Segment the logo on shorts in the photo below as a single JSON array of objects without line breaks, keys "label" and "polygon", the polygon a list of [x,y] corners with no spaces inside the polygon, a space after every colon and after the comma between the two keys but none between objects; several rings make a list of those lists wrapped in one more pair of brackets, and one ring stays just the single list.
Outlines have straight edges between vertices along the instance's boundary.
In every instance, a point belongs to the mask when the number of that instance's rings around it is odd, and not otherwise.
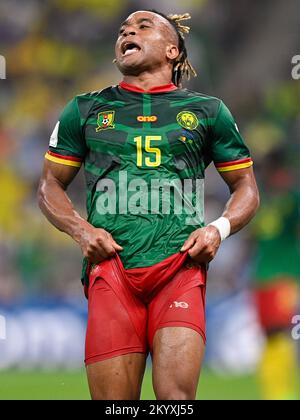
[{"label": "logo on shorts", "polygon": [[96,132],[98,132],[109,129],[114,129],[115,127],[114,121],[115,119],[115,111],[108,111],[100,113],[99,112],[97,122],[98,126],[96,130]]},{"label": "logo on shorts", "polygon": [[186,111],[181,111],[177,116],[177,121],[179,125],[188,130],[194,130],[198,127],[199,123],[199,121],[197,117],[194,113]]},{"label": "logo on shorts", "polygon": [[185,302],[180,302],[174,301],[173,304],[170,305],[170,309],[174,307],[174,308],[178,308],[187,309],[189,308],[189,304]]}]

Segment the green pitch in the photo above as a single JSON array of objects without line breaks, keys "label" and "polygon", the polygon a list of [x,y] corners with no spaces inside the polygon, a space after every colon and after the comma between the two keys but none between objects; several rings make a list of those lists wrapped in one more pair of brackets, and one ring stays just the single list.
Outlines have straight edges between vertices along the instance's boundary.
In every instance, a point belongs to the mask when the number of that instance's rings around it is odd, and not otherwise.
[{"label": "green pitch", "polygon": [[[80,372],[27,372],[23,373],[13,372],[0,372],[0,400],[82,400],[89,399],[89,394],[84,371]],[[235,378],[229,377],[219,377],[209,371],[204,371],[202,375],[198,392],[198,399],[224,399],[222,400],[232,399],[236,400],[241,399],[259,399],[259,395],[254,377],[249,376]],[[142,398],[151,400],[155,399],[152,389],[151,372],[147,370],[145,376]]]}]

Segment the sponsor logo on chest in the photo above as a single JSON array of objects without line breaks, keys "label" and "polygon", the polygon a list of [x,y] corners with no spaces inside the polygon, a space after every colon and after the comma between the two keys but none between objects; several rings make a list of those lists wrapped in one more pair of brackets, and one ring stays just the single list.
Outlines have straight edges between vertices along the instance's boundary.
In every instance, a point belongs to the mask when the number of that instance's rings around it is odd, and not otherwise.
[{"label": "sponsor logo on chest", "polygon": [[152,115],[154,116],[137,116],[137,121],[143,123],[152,123],[157,122],[158,118],[159,117]]}]

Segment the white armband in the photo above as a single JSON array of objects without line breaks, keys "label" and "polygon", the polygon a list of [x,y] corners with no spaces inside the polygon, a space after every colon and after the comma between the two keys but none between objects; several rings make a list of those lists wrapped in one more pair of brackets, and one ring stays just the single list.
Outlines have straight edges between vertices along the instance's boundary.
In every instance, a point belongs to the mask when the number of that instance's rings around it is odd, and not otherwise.
[{"label": "white armband", "polygon": [[225,217],[220,217],[220,218],[209,224],[208,226],[215,226],[218,230],[220,234],[221,238],[221,241],[225,240],[226,238],[230,236],[231,230],[230,220]]}]

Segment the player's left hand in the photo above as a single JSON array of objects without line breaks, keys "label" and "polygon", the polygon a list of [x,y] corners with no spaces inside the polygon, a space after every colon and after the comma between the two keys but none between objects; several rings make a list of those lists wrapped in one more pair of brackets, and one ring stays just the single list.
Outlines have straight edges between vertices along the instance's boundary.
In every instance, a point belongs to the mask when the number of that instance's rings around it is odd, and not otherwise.
[{"label": "player's left hand", "polygon": [[199,229],[193,232],[185,243],[180,252],[188,252],[191,258],[198,263],[202,264],[204,263],[208,263],[213,260],[220,246],[221,242],[221,237],[219,232],[217,228],[213,226],[207,226],[207,227]]}]

